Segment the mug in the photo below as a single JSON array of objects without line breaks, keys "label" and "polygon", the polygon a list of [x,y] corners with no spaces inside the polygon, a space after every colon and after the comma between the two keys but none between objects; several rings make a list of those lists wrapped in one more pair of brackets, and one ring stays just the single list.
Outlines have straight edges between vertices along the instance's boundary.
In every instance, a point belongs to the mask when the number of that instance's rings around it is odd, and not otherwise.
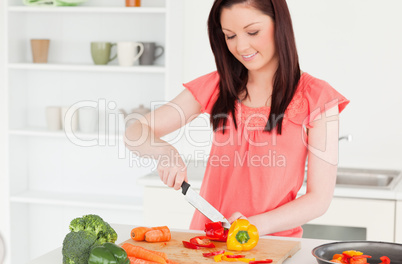
[{"label": "mug", "polygon": [[[162,56],[164,52],[164,48],[162,46],[158,45],[157,46],[155,42],[140,42],[143,44],[144,48],[144,52],[140,58],[139,61],[140,65],[153,65],[154,61],[158,58]],[[159,53],[158,51],[159,49]]]},{"label": "mug", "polygon": [[118,54],[116,54],[112,57],[111,58],[111,53],[112,47],[116,45],[115,43],[107,42],[91,42],[91,55],[93,60],[96,65],[105,65],[116,58]]},{"label": "mug", "polygon": [[47,125],[48,129],[52,131],[56,131],[61,130],[61,108],[57,106],[50,106],[46,107],[46,115]]},{"label": "mug", "polygon": [[78,129],[78,112],[76,108],[66,106],[61,108],[61,118],[62,128],[63,128],[65,132],[76,132]]},{"label": "mug", "polygon": [[91,107],[85,106],[87,107],[83,107],[79,108],[78,112],[79,118],[78,117],[79,123],[79,130],[84,133],[92,133],[96,132],[97,127],[98,123],[98,109],[93,107]]},{"label": "mug", "polygon": [[119,65],[124,67],[133,66],[136,61],[140,58],[144,51],[144,46],[142,43],[136,42],[118,42],[117,45],[117,50]]},{"label": "mug", "polygon": [[35,63],[47,63],[48,59],[48,55],[50,40],[48,39],[31,39],[31,47],[33,59],[34,64]]}]

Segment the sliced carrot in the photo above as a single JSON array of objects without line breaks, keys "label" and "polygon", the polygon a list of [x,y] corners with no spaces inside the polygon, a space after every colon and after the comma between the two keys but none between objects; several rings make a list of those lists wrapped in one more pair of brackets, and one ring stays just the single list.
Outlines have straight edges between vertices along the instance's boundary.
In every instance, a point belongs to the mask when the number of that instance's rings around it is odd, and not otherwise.
[{"label": "sliced carrot", "polygon": [[155,227],[151,227],[152,230],[169,230],[170,231],[168,227],[166,226],[157,226]]},{"label": "sliced carrot", "polygon": [[166,253],[164,252],[149,250],[149,249],[147,250],[155,254],[160,256],[166,261],[168,261],[168,258]]},{"label": "sliced carrot", "polygon": [[136,241],[143,241],[145,238],[145,233],[153,229],[146,227],[136,227],[131,230],[131,238]]},{"label": "sliced carrot", "polygon": [[162,242],[169,241],[171,238],[171,234],[170,230],[167,226],[164,226],[160,227],[153,227],[152,230],[145,233],[145,241],[150,242]]},{"label": "sliced carrot", "polygon": [[137,258],[132,256],[128,256],[129,260],[130,260],[130,264],[158,264],[158,262],[150,261],[142,259]]},{"label": "sliced carrot", "polygon": [[147,260],[163,264],[167,264],[166,260],[162,257],[142,247],[133,245],[129,243],[125,243],[121,246],[126,252],[128,256],[131,256],[145,260]]},{"label": "sliced carrot", "polygon": [[180,264],[176,262],[175,261],[171,260],[169,260],[168,258],[167,263],[168,264]]}]

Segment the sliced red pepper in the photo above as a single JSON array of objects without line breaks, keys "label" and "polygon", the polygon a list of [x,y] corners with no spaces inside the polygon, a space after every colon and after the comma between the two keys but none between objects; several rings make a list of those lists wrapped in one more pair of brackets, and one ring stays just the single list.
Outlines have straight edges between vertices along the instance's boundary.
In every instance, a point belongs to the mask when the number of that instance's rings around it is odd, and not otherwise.
[{"label": "sliced red pepper", "polygon": [[211,240],[223,242],[225,242],[227,241],[228,229],[226,229],[222,226],[222,222],[210,222],[205,224],[205,228],[206,236]]},{"label": "sliced red pepper", "polygon": [[226,255],[227,258],[245,258],[245,255]]},{"label": "sliced red pepper", "polygon": [[383,261],[379,264],[390,264],[391,262],[389,258],[390,257],[385,256],[381,256],[383,257],[380,257],[380,260]]},{"label": "sliced red pepper", "polygon": [[212,248],[216,247],[215,246],[210,239],[206,236],[197,236],[190,239],[190,243],[191,243],[199,247]]},{"label": "sliced red pepper", "polygon": [[353,256],[352,259],[357,260],[357,259],[368,258],[372,258],[372,256],[366,255],[359,255],[357,256]]},{"label": "sliced red pepper", "polygon": [[217,255],[222,254],[226,253],[225,252],[224,250],[221,250],[219,251],[204,253],[203,254],[204,257],[208,257]]},{"label": "sliced red pepper", "polygon": [[345,253],[342,253],[343,256],[347,258],[351,258],[353,257]]},{"label": "sliced red pepper", "polygon": [[342,253],[343,257],[341,261],[344,262],[349,263],[349,259],[353,257],[345,253]]},{"label": "sliced red pepper", "polygon": [[187,241],[182,241],[182,242],[184,246],[185,247],[191,249],[199,249],[200,247],[194,244]]},{"label": "sliced red pepper", "polygon": [[249,264],[253,264],[266,263],[271,263],[274,261],[271,259],[264,259],[266,260],[262,260],[250,261]]}]

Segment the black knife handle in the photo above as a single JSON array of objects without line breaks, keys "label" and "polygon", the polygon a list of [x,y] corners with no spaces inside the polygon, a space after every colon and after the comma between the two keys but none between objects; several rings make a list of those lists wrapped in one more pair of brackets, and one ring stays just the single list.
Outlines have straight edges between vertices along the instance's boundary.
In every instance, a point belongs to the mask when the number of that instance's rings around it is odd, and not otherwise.
[{"label": "black knife handle", "polygon": [[191,185],[186,182],[184,180],[181,186],[183,195],[186,195],[187,191],[190,186]]}]

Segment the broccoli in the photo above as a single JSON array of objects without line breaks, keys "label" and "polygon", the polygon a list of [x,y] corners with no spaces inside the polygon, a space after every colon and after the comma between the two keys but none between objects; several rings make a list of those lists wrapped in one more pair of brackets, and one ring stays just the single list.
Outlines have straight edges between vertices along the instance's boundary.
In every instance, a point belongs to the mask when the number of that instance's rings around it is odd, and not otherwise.
[{"label": "broccoli", "polygon": [[98,240],[103,244],[105,242],[109,242],[114,243],[117,239],[117,234],[113,228],[98,215],[90,214],[92,215],[86,215],[82,217],[73,219],[70,223],[69,227],[71,231],[76,232],[82,230],[86,231],[91,232],[96,235]]},{"label": "broccoli", "polygon": [[77,232],[72,232],[68,233],[64,239],[63,244],[62,252],[63,258],[63,264],[87,264],[91,250],[94,246],[99,245],[97,238],[94,233],[83,231],[79,231]]},{"label": "broccoli", "polygon": [[71,232],[67,234],[63,242],[63,246],[62,250],[63,256],[63,264],[87,264],[90,252],[93,247],[108,242],[114,243],[117,239],[117,234],[113,228],[99,216],[94,214],[85,216],[73,219],[70,223],[69,228]]}]

